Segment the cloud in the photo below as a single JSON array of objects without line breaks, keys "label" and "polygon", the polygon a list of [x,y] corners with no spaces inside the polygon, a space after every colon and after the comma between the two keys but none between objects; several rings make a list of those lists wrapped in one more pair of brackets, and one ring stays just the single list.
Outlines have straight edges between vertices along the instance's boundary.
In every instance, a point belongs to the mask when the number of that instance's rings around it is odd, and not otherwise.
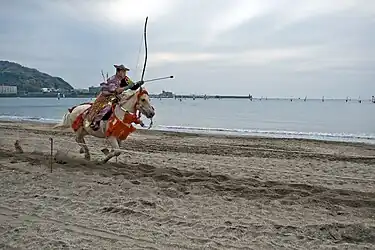
[{"label": "cloud", "polygon": [[312,0],[306,1],[286,0],[252,1],[240,0],[226,1],[222,0],[192,1],[172,0],[100,0],[80,1],[15,0],[3,2],[0,11],[0,33],[0,59],[11,60],[62,77],[78,88],[96,85],[101,81],[100,69],[113,74],[113,64],[122,63],[131,67],[131,78],[139,78],[143,62],[144,52],[142,37],[144,18],[149,15],[148,31],[147,35],[149,51],[146,77],[151,78],[174,74],[176,79],[148,85],[150,92],[158,92],[163,89],[181,93],[230,93],[234,94],[249,93],[265,96],[320,96],[344,97],[348,95],[363,96],[375,94],[375,72],[371,69],[375,68],[375,3],[371,0]]},{"label": "cloud", "polygon": [[132,0],[102,0],[80,1],[74,1],[70,0],[66,1],[59,0],[55,1],[50,1],[46,2],[47,9],[59,9],[59,11],[70,17],[80,21],[91,22],[92,24],[104,26],[105,25],[110,25],[106,28],[122,27],[140,26],[147,15],[152,15],[153,19],[152,22],[156,21],[161,17],[167,14],[173,9],[173,6],[179,1],[167,0],[161,0],[157,1],[147,0],[140,0],[136,1]]},{"label": "cloud", "polygon": [[264,65],[279,61],[287,60],[295,58],[306,58],[314,52],[314,48],[300,48],[280,49],[274,48],[276,49],[266,49],[250,50],[233,53],[229,52],[225,53],[221,52],[213,53],[170,53],[166,52],[162,53],[153,53],[150,63],[156,66],[180,63],[193,62],[197,63],[202,62],[213,62],[219,65],[225,66],[254,65]]},{"label": "cloud", "polygon": [[219,39],[221,33],[229,31],[250,20],[253,18],[261,16],[270,11],[274,6],[278,4],[277,1],[268,1],[256,0],[252,1],[242,0],[233,2],[227,1],[226,3],[225,10],[214,14],[214,16],[210,22],[209,20],[206,34],[208,42],[215,39]]}]

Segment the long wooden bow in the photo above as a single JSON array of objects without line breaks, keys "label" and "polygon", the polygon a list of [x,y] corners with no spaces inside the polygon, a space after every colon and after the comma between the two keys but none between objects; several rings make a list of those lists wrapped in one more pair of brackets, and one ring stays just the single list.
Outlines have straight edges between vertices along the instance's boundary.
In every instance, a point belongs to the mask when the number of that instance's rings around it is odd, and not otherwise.
[{"label": "long wooden bow", "polygon": [[145,56],[143,68],[141,78],[141,82],[143,82],[144,78],[145,71],[147,63],[148,50],[147,43],[147,28],[148,18],[147,16],[145,21],[144,28],[144,36],[145,52]]},{"label": "long wooden bow", "polygon": [[[144,29],[144,38],[145,52],[145,56],[143,68],[141,78],[141,84],[144,84],[144,76],[147,63],[148,54],[147,39],[147,31],[148,15],[145,20]],[[153,122],[152,118],[149,120],[151,121],[148,127],[148,129],[151,129]],[[142,89],[142,85],[140,88]]]}]

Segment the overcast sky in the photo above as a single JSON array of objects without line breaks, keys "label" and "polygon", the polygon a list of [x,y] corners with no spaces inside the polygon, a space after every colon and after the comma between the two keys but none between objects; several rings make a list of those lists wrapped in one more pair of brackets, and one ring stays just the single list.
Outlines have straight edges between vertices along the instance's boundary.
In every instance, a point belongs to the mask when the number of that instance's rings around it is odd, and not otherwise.
[{"label": "overcast sky", "polygon": [[148,62],[145,79],[174,75],[176,79],[157,82],[147,85],[148,90],[153,93],[168,90],[178,93],[245,94],[274,97],[336,97],[369,97],[375,94],[375,0],[185,0],[84,0],[10,0],[1,2],[0,17],[0,60],[14,61],[64,79],[78,89],[98,85],[102,79],[100,70],[114,74],[113,64],[124,64],[131,68],[130,77],[139,80],[144,57],[142,35],[145,16],[149,16],[148,31]]}]

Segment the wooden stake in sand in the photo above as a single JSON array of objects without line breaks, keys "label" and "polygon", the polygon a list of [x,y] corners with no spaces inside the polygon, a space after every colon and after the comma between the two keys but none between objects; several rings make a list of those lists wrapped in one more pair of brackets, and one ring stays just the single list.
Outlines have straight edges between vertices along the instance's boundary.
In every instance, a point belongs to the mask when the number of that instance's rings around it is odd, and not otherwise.
[{"label": "wooden stake in sand", "polygon": [[52,137],[48,138],[50,139],[50,147],[51,145],[50,151],[51,149],[50,154],[50,171],[52,174],[53,159],[53,139]]},{"label": "wooden stake in sand", "polygon": [[16,152],[19,153],[23,153],[24,152],[20,144],[19,140],[16,140],[15,144],[14,144]]}]

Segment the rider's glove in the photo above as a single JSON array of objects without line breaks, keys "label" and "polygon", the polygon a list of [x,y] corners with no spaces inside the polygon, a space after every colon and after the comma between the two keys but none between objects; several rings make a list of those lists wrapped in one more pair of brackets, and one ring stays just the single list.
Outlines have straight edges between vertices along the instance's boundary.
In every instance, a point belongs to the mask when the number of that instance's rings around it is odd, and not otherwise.
[{"label": "rider's glove", "polygon": [[132,87],[129,89],[133,90],[136,90],[143,85],[144,81],[137,81],[139,82],[135,82],[137,83]]}]

